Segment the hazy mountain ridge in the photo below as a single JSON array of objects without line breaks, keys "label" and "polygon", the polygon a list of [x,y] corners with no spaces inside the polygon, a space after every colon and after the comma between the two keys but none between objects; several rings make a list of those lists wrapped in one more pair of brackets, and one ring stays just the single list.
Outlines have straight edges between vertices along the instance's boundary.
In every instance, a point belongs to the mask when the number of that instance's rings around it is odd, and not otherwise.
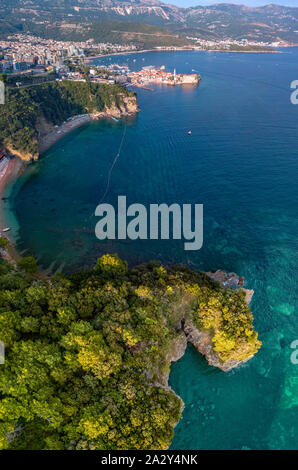
[{"label": "hazy mountain ridge", "polygon": [[0,17],[8,23],[22,22],[29,19],[38,22],[45,20],[52,21],[66,21],[78,22],[93,21],[119,21],[140,22],[165,27],[170,30],[205,38],[218,38],[231,37],[237,39],[244,38],[271,41],[282,40],[298,44],[298,8],[280,6],[271,4],[263,7],[248,7],[243,5],[221,4],[183,8],[153,0],[44,0],[41,4],[41,0],[0,0]]}]

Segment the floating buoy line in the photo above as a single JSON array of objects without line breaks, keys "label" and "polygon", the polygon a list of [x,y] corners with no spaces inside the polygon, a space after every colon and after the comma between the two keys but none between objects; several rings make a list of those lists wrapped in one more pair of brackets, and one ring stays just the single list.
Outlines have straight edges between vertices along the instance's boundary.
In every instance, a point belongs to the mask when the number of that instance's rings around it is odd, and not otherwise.
[{"label": "floating buoy line", "polygon": [[126,134],[126,130],[127,126],[125,123],[124,128],[122,138],[120,143],[118,151],[115,157],[109,170],[108,175],[106,187],[105,191],[99,203],[100,204],[102,203],[108,193],[110,186],[112,172],[115,165],[120,156]]}]

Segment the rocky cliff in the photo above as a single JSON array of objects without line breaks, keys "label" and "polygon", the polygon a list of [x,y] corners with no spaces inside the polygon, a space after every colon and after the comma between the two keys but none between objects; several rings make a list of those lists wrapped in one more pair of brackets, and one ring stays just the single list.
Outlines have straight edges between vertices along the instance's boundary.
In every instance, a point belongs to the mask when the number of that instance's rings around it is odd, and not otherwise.
[{"label": "rocky cliff", "polygon": [[12,144],[6,143],[5,148],[5,153],[10,156],[14,156],[19,158],[23,161],[26,162],[30,162],[38,159],[40,153],[36,152],[27,152],[20,149],[15,148]]},{"label": "rocky cliff", "polygon": [[[10,294],[14,296],[15,306],[1,320],[1,325],[11,325],[10,331],[2,327],[2,340],[7,346],[7,361],[10,365],[9,376],[12,383],[18,381],[20,369],[36,371],[31,377],[24,377],[22,391],[6,387],[7,377],[2,375],[3,393],[2,421],[5,425],[0,440],[0,449],[27,448],[57,449],[56,443],[64,443],[59,449],[163,450],[169,447],[173,436],[173,429],[181,417],[183,402],[168,386],[169,364],[183,355],[188,341],[193,343],[212,365],[227,371],[253,356],[260,346],[253,324],[253,317],[241,290],[222,287],[205,273],[191,270],[186,266],[163,267],[157,261],[130,269],[117,255],[103,255],[92,269],[65,278],[61,275],[36,282],[36,274],[20,271],[21,264],[14,272],[3,270],[1,281],[22,280],[22,291],[18,282]],[[35,324],[31,333],[27,326],[32,323],[32,308],[39,305],[31,300],[41,293],[44,317],[35,314],[39,335]],[[15,433],[20,425],[28,428],[18,437]],[[4,311],[8,300],[2,296],[0,306]],[[49,392],[38,401],[41,389]],[[28,348],[40,354],[23,354]],[[55,422],[49,422],[48,416],[55,416]],[[12,410],[16,410],[15,419],[11,419]],[[62,399],[53,403],[52,396]],[[22,303],[22,316],[17,310]],[[32,406],[32,392],[36,398]],[[52,442],[53,430],[57,438]],[[49,363],[49,354],[55,358]],[[60,380],[67,374],[67,380]]]},{"label": "rocky cliff", "polygon": [[121,96],[120,102],[118,104],[115,100],[111,106],[106,106],[104,111],[100,113],[96,112],[92,114],[92,117],[100,117],[101,115],[105,115],[114,117],[119,118],[126,116],[132,115],[140,111],[139,110],[136,96]]},{"label": "rocky cliff", "polygon": [[[178,320],[176,328],[177,334],[171,343],[171,347],[166,356],[165,363],[169,365],[161,372],[157,373],[157,379],[155,384],[161,386],[169,391],[171,389],[168,383],[170,373],[170,364],[177,361],[182,358],[186,350],[188,343],[192,344],[199,353],[203,355],[210,366],[216,367],[222,371],[227,372],[245,363],[251,359],[257,351],[261,344],[257,339],[254,345],[244,342],[240,342],[233,356],[224,362],[215,348],[214,337],[214,333],[213,329],[207,330],[199,327],[194,320],[193,310],[190,298],[187,294],[182,300],[178,309],[178,318],[176,308],[175,317]],[[252,298],[254,291],[242,288],[246,279],[234,273],[229,273],[219,270],[214,273],[208,272],[207,276],[214,280],[222,287],[226,289],[234,288],[245,292],[245,301],[248,305]],[[183,410],[184,405],[181,399],[181,405]]]}]

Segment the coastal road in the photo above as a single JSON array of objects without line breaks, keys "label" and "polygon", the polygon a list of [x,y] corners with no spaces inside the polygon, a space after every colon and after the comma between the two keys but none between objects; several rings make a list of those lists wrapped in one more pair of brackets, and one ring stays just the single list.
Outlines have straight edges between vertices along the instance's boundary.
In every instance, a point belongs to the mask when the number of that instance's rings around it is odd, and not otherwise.
[{"label": "coastal road", "polygon": [[18,86],[14,86],[6,85],[7,88],[16,89],[24,88],[29,87],[41,85],[45,84],[50,83],[56,82],[56,78],[55,80],[50,80],[38,83],[32,84],[27,84]]}]

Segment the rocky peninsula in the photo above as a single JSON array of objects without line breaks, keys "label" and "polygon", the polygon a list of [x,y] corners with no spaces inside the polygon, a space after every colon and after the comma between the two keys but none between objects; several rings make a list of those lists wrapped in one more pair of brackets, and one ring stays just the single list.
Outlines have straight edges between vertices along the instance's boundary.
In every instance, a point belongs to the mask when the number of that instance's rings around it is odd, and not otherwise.
[{"label": "rocky peninsula", "polygon": [[[193,315],[193,312],[188,310],[187,306],[191,305],[191,297],[187,293],[182,299],[180,305],[176,307],[176,311],[180,312],[180,317],[178,314],[178,323],[176,326],[177,335],[173,341],[171,347],[166,356],[166,361],[169,363],[176,362],[182,358],[186,350],[188,343],[192,344],[198,352],[204,356],[209,365],[218,368],[224,372],[228,372],[251,359],[254,355],[261,343],[257,341],[255,350],[251,350],[251,346],[243,343],[238,349],[238,357],[235,356],[223,361],[216,349],[213,341],[214,335],[214,331],[205,329],[198,325]],[[211,279],[215,281],[216,285],[228,290],[232,288],[244,293],[245,304],[249,305],[255,291],[243,288],[245,280],[243,276],[239,276],[235,273],[229,273],[219,270],[214,273],[210,272],[204,273]],[[170,369],[159,376],[157,383],[169,390],[171,389],[168,384]],[[184,405],[181,399],[182,408]]]}]

